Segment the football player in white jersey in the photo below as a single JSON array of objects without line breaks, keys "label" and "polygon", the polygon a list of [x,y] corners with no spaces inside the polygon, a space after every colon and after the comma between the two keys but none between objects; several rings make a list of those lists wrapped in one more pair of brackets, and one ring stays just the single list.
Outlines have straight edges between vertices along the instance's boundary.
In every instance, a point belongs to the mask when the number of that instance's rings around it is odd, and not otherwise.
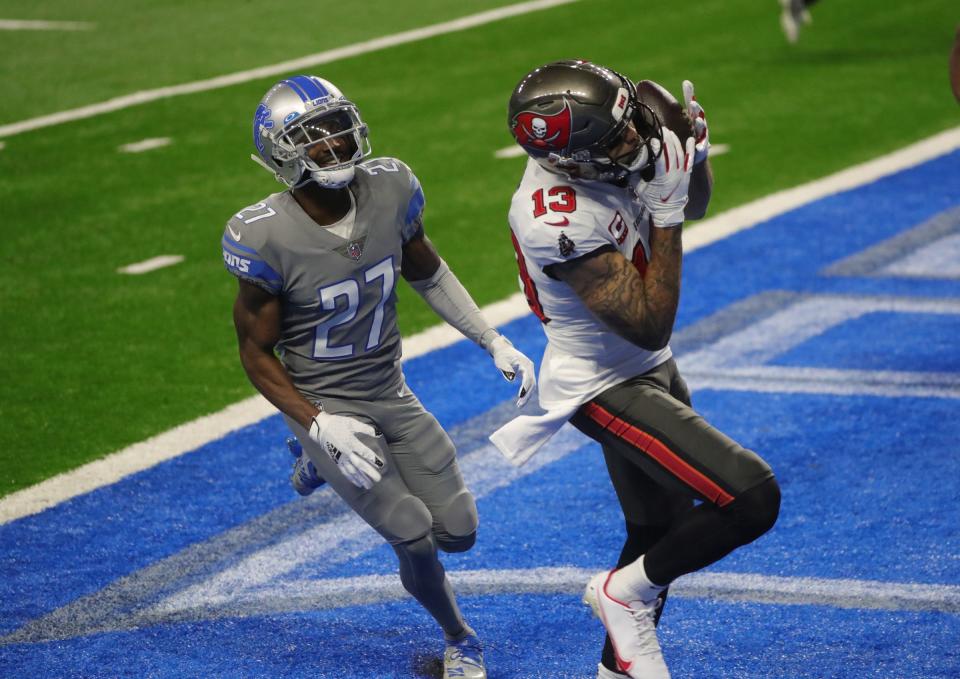
[{"label": "football player in white jersey", "polygon": [[287,188],[241,211],[228,221],[221,241],[226,269],[240,280],[233,312],[242,364],[253,385],[278,408],[303,447],[292,482],[302,495],[326,480],[343,500],[390,543],[397,554],[402,584],[438,622],[445,636],[444,677],[486,678],[480,639],[464,620],[436,550],[459,553],[473,546],[478,521],[475,503],[458,469],[453,443],[406,385],[400,365],[401,343],[396,321],[396,280],[402,275],[441,317],[488,352],[508,380],[520,377],[519,405],[529,398],[535,387],[532,362],[492,328],[423,232],[424,195],[415,174],[401,161],[391,158],[371,158],[367,129],[356,107],[331,82],[312,76],[294,76],[275,84],[258,104],[253,120],[254,158]]},{"label": "football player in white jersey", "polygon": [[776,522],[781,494],[770,467],[758,456],[725,436],[692,410],[688,389],[679,374],[668,345],[679,301],[683,222],[704,215],[712,187],[706,119],[689,82],[684,81],[684,108],[661,86],[649,81],[634,82],[612,70],[586,61],[551,62],[528,73],[515,88],[508,107],[511,133],[529,155],[524,175],[512,200],[509,219],[524,291],[549,340],[540,369],[539,396],[545,415],[517,417],[490,438],[513,462],[522,463],[567,420],[601,444],[610,476],[625,516],[627,537],[616,568],[596,575],[586,587],[584,599],[601,619],[608,634],[597,677],[670,677],[654,630],[670,583],[679,576],[702,568],[763,534]]}]

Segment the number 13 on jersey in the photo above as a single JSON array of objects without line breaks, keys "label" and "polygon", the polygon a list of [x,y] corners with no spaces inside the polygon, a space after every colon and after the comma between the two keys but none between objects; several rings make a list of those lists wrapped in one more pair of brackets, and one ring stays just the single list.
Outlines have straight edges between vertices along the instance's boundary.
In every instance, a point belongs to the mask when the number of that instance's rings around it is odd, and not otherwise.
[{"label": "number 13 on jersey", "polygon": [[545,192],[543,188],[537,189],[532,195],[532,200],[534,204],[533,215],[536,218],[543,216],[549,211],[566,213],[570,213],[576,211],[576,193],[570,186],[554,186]]}]

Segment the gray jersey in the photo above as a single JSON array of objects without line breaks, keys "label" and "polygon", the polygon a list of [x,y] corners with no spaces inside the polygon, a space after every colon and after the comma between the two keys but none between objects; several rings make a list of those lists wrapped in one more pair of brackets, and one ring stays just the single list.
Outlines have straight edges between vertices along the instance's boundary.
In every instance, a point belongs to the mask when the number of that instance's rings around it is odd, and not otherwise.
[{"label": "gray jersey", "polygon": [[260,203],[247,207],[228,221],[222,240],[224,265],[233,274],[282,298],[281,338],[276,348],[296,387],[312,401],[325,397],[372,400],[389,390],[395,391],[402,378],[400,370],[401,341],[396,322],[396,284],[401,262],[401,248],[418,230],[425,200],[418,179],[403,162],[390,158],[374,158],[358,165],[356,175],[349,188],[355,200],[355,227],[346,239],[315,223],[302,209],[289,191],[273,194]]}]

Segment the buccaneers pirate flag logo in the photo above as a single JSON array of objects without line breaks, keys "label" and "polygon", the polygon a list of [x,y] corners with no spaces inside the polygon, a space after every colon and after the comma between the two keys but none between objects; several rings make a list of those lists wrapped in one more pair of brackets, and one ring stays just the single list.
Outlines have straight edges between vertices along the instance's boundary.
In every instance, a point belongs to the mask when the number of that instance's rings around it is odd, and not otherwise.
[{"label": "buccaneers pirate flag logo", "polygon": [[564,108],[558,113],[551,115],[546,115],[529,111],[521,112],[514,117],[512,131],[515,138],[520,145],[545,152],[552,151],[560,151],[566,148],[570,139],[572,123],[572,112],[567,102],[564,100]]}]

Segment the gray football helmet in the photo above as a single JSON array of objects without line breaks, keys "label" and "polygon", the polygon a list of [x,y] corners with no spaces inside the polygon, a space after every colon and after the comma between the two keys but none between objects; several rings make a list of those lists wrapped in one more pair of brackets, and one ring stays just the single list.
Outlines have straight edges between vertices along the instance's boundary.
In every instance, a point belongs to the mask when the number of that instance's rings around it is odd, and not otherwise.
[{"label": "gray football helmet", "polygon": [[[282,80],[269,89],[256,108],[253,124],[253,141],[258,153],[250,156],[288,187],[295,188],[312,180],[324,188],[342,188],[353,180],[356,163],[371,153],[367,127],[363,122],[355,105],[345,97],[339,89],[328,81],[317,77],[301,75]],[[309,156],[308,151],[321,144],[325,161],[319,164]]]},{"label": "gray football helmet", "polygon": [[[651,109],[639,101],[634,82],[612,70],[586,61],[565,60],[548,63],[529,72],[514,89],[508,108],[508,124],[515,139],[531,157],[549,170],[564,172],[575,178],[599,181],[618,182],[631,173],[644,170],[656,159],[660,146],[650,144],[650,140],[661,137],[660,123]],[[631,120],[642,140],[630,157],[611,160],[609,153],[621,140]]]}]

